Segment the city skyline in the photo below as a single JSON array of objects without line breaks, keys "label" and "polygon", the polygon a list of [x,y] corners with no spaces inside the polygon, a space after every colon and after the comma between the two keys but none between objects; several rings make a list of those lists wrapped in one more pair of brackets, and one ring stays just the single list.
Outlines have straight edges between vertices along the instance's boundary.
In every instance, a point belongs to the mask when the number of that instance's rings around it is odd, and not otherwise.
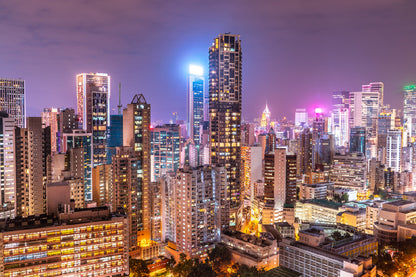
[{"label": "city skyline", "polygon": [[[125,106],[136,93],[143,93],[150,103],[161,102],[154,106],[152,117],[155,121],[168,120],[173,112],[178,112],[181,119],[186,119],[187,70],[190,63],[202,65],[207,73],[208,65],[207,50],[217,33],[230,32],[240,34],[244,52],[242,89],[244,96],[242,103],[243,118],[247,120],[258,118],[267,101],[273,118],[280,118],[284,115],[292,118],[296,108],[306,108],[310,111],[319,104],[329,109],[331,92],[343,90],[358,91],[363,84],[380,81],[385,83],[385,102],[400,109],[404,85],[415,81],[416,70],[413,66],[415,59],[412,54],[413,34],[416,26],[412,11],[415,4],[409,1],[359,1],[333,4],[329,1],[321,0],[314,4],[303,3],[266,2],[262,5],[233,5],[233,1],[227,2],[218,10],[216,3],[194,3],[185,7],[182,1],[176,5],[151,3],[136,5],[128,0],[115,7],[108,2],[103,2],[98,6],[92,2],[82,5],[76,1],[57,6],[52,3],[32,4],[16,9],[6,3],[0,4],[0,29],[9,39],[1,42],[0,65],[0,75],[5,78],[22,78],[26,81],[27,100],[27,112],[29,116],[38,115],[46,107],[76,107],[74,76],[81,72],[105,72],[112,76],[113,88],[122,82],[122,102]],[[118,94],[113,90],[111,98],[111,114],[115,114]],[[204,10],[197,18],[194,14],[196,10]],[[212,23],[210,18],[218,18],[218,22]],[[14,18],[26,18],[18,23]],[[168,44],[170,51],[162,51]],[[159,44],[152,41],[166,41]]]}]

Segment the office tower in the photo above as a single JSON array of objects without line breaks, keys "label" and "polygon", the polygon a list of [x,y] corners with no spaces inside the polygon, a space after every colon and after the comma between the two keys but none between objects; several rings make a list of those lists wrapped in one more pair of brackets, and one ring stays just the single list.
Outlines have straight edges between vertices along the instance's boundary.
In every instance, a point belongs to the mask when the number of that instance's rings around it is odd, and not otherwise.
[{"label": "office tower", "polygon": [[315,116],[313,120],[312,127],[314,139],[318,138],[324,134],[327,133],[327,121],[321,108],[316,108],[315,111]]},{"label": "office tower", "polygon": [[404,144],[402,145],[407,145],[408,142],[414,142],[416,135],[416,85],[412,84],[413,85],[408,85],[403,88],[404,92],[403,107],[403,123],[405,135],[404,136]]},{"label": "office tower", "polygon": [[335,145],[338,147],[347,147],[349,140],[349,109],[347,108],[341,108],[339,109],[334,109],[331,114],[332,128],[332,132],[331,132],[334,136]]},{"label": "office tower", "polygon": [[380,109],[379,106],[379,92],[375,91],[376,92],[350,92],[350,105],[349,103],[350,111],[350,127],[366,127],[368,134],[368,136],[373,137],[377,134],[377,121]]},{"label": "office tower", "polygon": [[308,113],[306,109],[296,109],[295,114],[295,125],[298,126],[307,126],[308,124],[309,119],[308,118]]},{"label": "office tower", "polygon": [[106,157],[106,141],[107,127],[110,123],[110,113],[109,109],[110,105],[109,101],[110,97],[110,75],[103,73],[83,73],[76,76],[77,94],[77,112],[79,119],[79,124],[82,129],[89,133],[92,133],[93,141],[93,165],[105,164],[107,162]]},{"label": "office tower", "polygon": [[313,133],[308,129],[310,128],[306,128],[300,135],[300,149],[298,157],[298,167],[299,171],[298,175],[307,173],[311,171],[312,171],[313,149]]},{"label": "office tower", "polygon": [[364,154],[365,154],[366,146],[366,129],[363,127],[353,127],[355,128],[351,128],[350,139],[350,153],[356,152],[360,152]]},{"label": "office tower", "polygon": [[336,187],[351,189],[359,191],[366,189],[366,181],[367,165],[365,155],[362,153],[350,153],[343,155],[338,153],[334,155],[333,162],[330,173],[330,180],[334,183]]},{"label": "office tower", "polygon": [[0,111],[6,112],[9,116],[9,118],[13,118],[15,121],[15,126],[18,126],[20,128],[24,128],[26,125],[26,112],[25,81],[16,79],[6,79],[0,78]]},{"label": "office tower", "polygon": [[155,127],[151,131],[151,153],[153,161],[152,166],[151,176],[151,180],[154,182],[160,177],[170,172],[176,172],[180,165],[181,144],[180,141],[180,126],[176,124],[166,124]]},{"label": "office tower", "polygon": [[58,108],[44,108],[43,112],[41,113],[42,123],[43,127],[47,127],[50,126],[51,132],[51,149],[52,153],[58,152],[57,151],[57,140],[58,126],[58,119],[60,111],[60,109]]},{"label": "office tower", "polygon": [[384,106],[383,107],[384,99],[384,83],[382,82],[373,82],[367,85],[362,85],[362,91],[365,92],[378,92],[379,94],[379,102],[380,108],[381,110]]},{"label": "office tower", "polygon": [[92,200],[97,203],[97,207],[111,204],[112,198],[113,189],[112,182],[112,164],[105,164],[96,166],[92,170]]},{"label": "office tower", "polygon": [[295,204],[296,202],[297,188],[296,180],[297,162],[297,157],[295,154],[286,152],[286,157],[286,189],[285,193],[286,195],[285,200],[285,204]]},{"label": "office tower", "polygon": [[271,127],[266,135],[266,141],[265,153],[267,153],[274,150],[276,147],[276,137],[277,137],[275,132],[274,131]]},{"label": "office tower", "polygon": [[[133,147],[116,147],[116,156],[113,156],[112,165],[112,185],[113,189],[112,194],[112,204],[113,210],[120,208],[128,215],[129,225],[130,248],[137,246],[137,240],[138,232],[144,230],[144,213],[145,215],[144,197],[141,180],[141,169],[139,156],[135,152]],[[146,212],[150,215],[150,210]]]},{"label": "office tower", "polygon": [[390,168],[396,172],[400,172],[401,150],[402,152],[401,141],[401,130],[388,130],[387,133],[387,141],[386,148],[387,152],[386,159],[386,166]]},{"label": "office tower", "polygon": [[141,198],[141,202],[140,206],[142,210],[140,228],[146,230],[150,230],[150,206],[149,191],[151,179],[151,164],[150,160],[151,150],[151,142],[150,127],[151,113],[150,106],[142,94],[136,94],[130,104],[128,104],[126,109],[123,109],[123,146],[125,146],[133,148],[138,161],[138,181],[139,191]]},{"label": "office tower", "polygon": [[46,184],[51,181],[50,171],[48,165],[48,160],[51,154],[50,133],[50,127],[42,128],[41,117],[27,117],[27,128],[22,128],[16,127],[15,130],[14,152],[16,181],[16,212],[18,216],[28,217],[27,216],[44,214],[46,211]]},{"label": "office tower", "polygon": [[92,201],[92,179],[93,157],[92,155],[93,151],[93,139],[91,133],[87,133],[82,130],[72,130],[72,133],[63,133],[63,153],[69,153],[70,162],[70,170],[72,175],[79,178],[83,178],[85,187],[85,201]]},{"label": "office tower", "polygon": [[313,169],[319,171],[325,171],[329,170],[329,168],[332,162],[332,157],[335,151],[334,150],[333,136],[326,134],[318,138],[314,141],[313,162]]},{"label": "office tower", "polygon": [[263,129],[263,130],[267,132],[270,127],[271,118],[271,114],[267,105],[266,103],[266,106],[264,110],[263,111],[261,118],[261,126]]},{"label": "office tower", "polygon": [[378,90],[373,92],[350,92],[350,129],[354,127],[366,127],[366,149],[365,153],[368,158],[377,157],[377,128],[378,118],[380,110],[380,100]]},{"label": "office tower", "polygon": [[14,131],[15,121],[13,118],[9,118],[8,114],[4,112],[0,112],[0,179],[0,206],[6,211],[14,211],[10,214],[14,217],[15,211],[15,186],[14,157]]},{"label": "office tower", "polygon": [[254,188],[253,184],[259,180],[262,180],[262,157],[263,155],[261,146],[242,146],[241,149],[242,166],[241,177],[242,179],[241,183],[242,187],[242,194],[244,199],[250,200],[250,204],[255,197],[252,188]]},{"label": "office tower", "polygon": [[211,155],[211,164],[216,166],[225,167],[229,184],[227,196],[230,200],[230,225],[234,227],[237,223],[237,212],[240,206],[241,191],[240,181],[241,145],[241,105],[242,97],[241,93],[242,71],[242,57],[240,35],[220,34],[209,49],[209,92],[210,98],[209,109],[210,113]]},{"label": "office tower", "polygon": [[192,138],[197,146],[200,142],[200,126],[204,119],[204,85],[203,68],[199,66],[190,65],[189,69],[188,86],[188,127],[187,129],[188,133],[188,137]]},{"label": "office tower", "polygon": [[349,108],[350,100],[349,101],[350,96],[350,92],[348,91],[334,91],[332,95],[332,109],[338,109]]},{"label": "office tower", "polygon": [[215,247],[215,243],[219,242],[221,230],[228,227],[229,220],[228,209],[226,172],[224,168],[212,167],[208,166],[193,168],[187,166],[178,170],[175,186],[176,194],[176,242],[178,250],[192,257],[198,257]]},{"label": "office tower", "polygon": [[108,277],[129,276],[129,260],[127,222],[126,216],[118,214],[110,214],[106,207],[95,208],[73,211],[54,217],[44,215],[33,217],[15,219],[4,224],[1,228],[1,235],[0,254],[2,258],[2,267],[1,276],[25,276],[29,277],[40,276],[104,276]]},{"label": "office tower", "polygon": [[111,164],[113,154],[114,156],[116,152],[116,147],[119,147],[123,145],[123,116],[121,115],[110,115],[110,126],[108,126],[107,131],[107,164]]}]

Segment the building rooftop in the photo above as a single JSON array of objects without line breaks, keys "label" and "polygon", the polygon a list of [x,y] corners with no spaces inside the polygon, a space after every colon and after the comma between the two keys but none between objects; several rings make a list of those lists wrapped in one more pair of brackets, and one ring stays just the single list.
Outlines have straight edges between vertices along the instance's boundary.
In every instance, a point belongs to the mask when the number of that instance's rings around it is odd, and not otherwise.
[{"label": "building rooftop", "polygon": [[313,200],[308,200],[308,202],[322,206],[334,209],[337,209],[343,205],[343,204],[327,200],[323,199],[311,199]]},{"label": "building rooftop", "polygon": [[65,225],[78,224],[89,222],[96,222],[105,220],[109,220],[113,217],[125,216],[124,214],[118,213],[111,214],[108,207],[93,207],[95,208],[76,209],[70,213],[63,213],[59,214],[59,217],[54,216],[45,214],[37,216],[30,216],[25,218],[21,217],[17,217],[13,219],[9,219],[0,222],[0,231],[5,232],[10,231],[14,231],[55,226]]},{"label": "building rooftop", "polygon": [[302,274],[282,266],[279,266],[279,267],[272,269],[266,272],[261,273],[259,276],[262,277],[297,277],[302,276]]},{"label": "building rooftop", "polygon": [[224,235],[235,238],[239,240],[244,241],[251,244],[263,247],[266,247],[272,245],[271,241],[267,239],[263,239],[255,236],[253,235],[243,233],[238,231],[230,230],[224,230],[222,233],[222,235]]}]

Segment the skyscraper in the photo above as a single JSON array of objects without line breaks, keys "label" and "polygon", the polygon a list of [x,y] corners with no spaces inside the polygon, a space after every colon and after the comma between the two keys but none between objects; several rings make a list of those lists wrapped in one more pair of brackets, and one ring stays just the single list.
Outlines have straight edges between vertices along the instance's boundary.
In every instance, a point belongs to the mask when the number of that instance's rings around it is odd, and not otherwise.
[{"label": "skyscraper", "polygon": [[26,125],[26,114],[25,91],[25,81],[16,79],[0,79],[0,111],[6,112],[9,116],[9,118],[13,118],[15,121],[15,125],[23,129]]},{"label": "skyscraper", "polygon": [[190,65],[189,70],[188,96],[188,136],[193,139],[194,143],[198,145],[200,142],[200,125],[204,120],[204,85],[203,68],[195,65]]},{"label": "skyscraper", "polygon": [[332,111],[331,115],[332,123],[332,134],[334,135],[335,145],[338,147],[347,147],[349,140],[349,119],[350,115],[349,104],[349,91],[337,91],[332,93]]},{"label": "skyscraper", "polygon": [[416,85],[410,84],[403,87],[404,92],[403,107],[404,129],[405,132],[404,141],[407,144],[406,142],[411,142],[415,141],[416,133]]},{"label": "skyscraper", "polygon": [[389,130],[387,131],[386,156],[386,166],[390,168],[396,172],[400,172],[400,165],[402,148],[401,141],[401,130]]},{"label": "skyscraper", "polygon": [[80,127],[89,133],[92,133],[93,141],[93,162],[94,166],[106,163],[106,141],[107,127],[110,123],[109,119],[110,115],[109,109],[110,89],[110,76],[105,73],[84,73],[76,75],[77,85],[77,112],[78,114]]},{"label": "skyscraper", "polygon": [[366,144],[366,129],[363,127],[355,127],[351,129],[350,138],[350,153],[357,152],[359,152],[365,154]]},{"label": "skyscraper", "polygon": [[237,222],[237,212],[240,205],[241,190],[240,181],[241,145],[241,103],[242,57],[240,35],[225,34],[221,34],[215,39],[213,44],[209,49],[209,91],[210,99],[209,106],[211,142],[210,140],[211,160],[211,164],[217,166],[225,167],[227,172],[228,186],[228,196],[230,200],[230,225],[235,226]]},{"label": "skyscraper", "polygon": [[295,116],[295,125],[298,126],[304,126],[308,125],[308,114],[307,110],[302,108],[303,109],[296,109]]},{"label": "skyscraper", "polygon": [[379,94],[379,101],[380,109],[384,108],[383,107],[384,95],[384,83],[382,82],[373,82],[367,85],[362,85],[362,91],[365,92],[378,92]]},{"label": "skyscraper", "polygon": [[139,209],[143,210],[141,214],[142,218],[138,219],[141,223],[143,227],[143,230],[150,230],[150,204],[149,193],[151,177],[151,164],[150,160],[151,150],[150,121],[151,119],[150,106],[142,94],[136,94],[131,103],[127,105],[127,108],[123,110],[123,146],[132,147],[137,157],[138,171],[137,179],[139,188],[138,192],[141,198],[141,203]]}]

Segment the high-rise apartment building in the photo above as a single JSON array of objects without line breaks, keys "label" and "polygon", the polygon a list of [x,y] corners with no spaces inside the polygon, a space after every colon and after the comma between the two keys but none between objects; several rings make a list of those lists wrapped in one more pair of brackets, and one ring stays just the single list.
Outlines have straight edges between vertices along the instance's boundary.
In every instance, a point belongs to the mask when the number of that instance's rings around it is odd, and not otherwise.
[{"label": "high-rise apartment building", "polygon": [[189,69],[188,90],[188,136],[193,139],[194,143],[198,145],[200,142],[200,126],[204,119],[204,85],[203,68],[195,65],[190,65]]},{"label": "high-rise apartment building", "polygon": [[242,56],[240,36],[227,33],[228,34],[220,34],[214,41],[212,45],[209,49],[209,92],[210,98],[209,107],[211,143],[210,141],[211,159],[211,164],[217,166],[223,167],[227,170],[228,186],[229,184],[227,196],[230,200],[230,222],[231,226],[235,226],[237,222],[237,212],[240,206],[241,191],[240,178],[241,148],[241,105],[242,97],[241,93],[242,75]]},{"label": "high-rise apartment building", "polygon": [[196,168],[185,167],[178,170],[176,178],[176,227],[176,243],[180,251],[192,257],[198,257],[213,248],[216,242],[219,242],[221,230],[228,227],[229,220],[228,209],[228,201],[226,195],[227,191],[226,172],[223,168],[205,166]]},{"label": "high-rise apartment building", "polygon": [[41,117],[29,117],[27,120],[27,128],[15,127],[15,144],[14,151],[16,182],[16,212],[18,216],[28,217],[27,216],[44,214],[46,211],[46,184],[50,181],[51,175],[48,166],[48,160],[51,154],[50,133],[50,127],[42,128]]},{"label": "high-rise apartment building", "polygon": [[[15,121],[13,118],[9,118],[7,112],[0,112],[0,204],[6,211],[15,210],[15,188],[14,155],[14,135]],[[14,211],[12,214],[14,215]]]},{"label": "high-rise apartment building", "polygon": [[263,161],[262,157],[263,155],[261,146],[257,145],[258,146],[242,146],[241,151],[242,162],[241,175],[242,179],[241,181],[243,198],[251,201],[252,202],[254,198],[254,185],[258,180],[262,180],[262,167]]},{"label": "high-rise apartment building", "polygon": [[127,105],[127,108],[123,110],[123,146],[131,147],[134,150],[138,165],[137,178],[139,188],[138,193],[141,197],[141,202],[140,206],[142,210],[141,227],[145,230],[150,230],[150,197],[151,167],[151,137],[150,133],[151,107],[146,101],[142,93],[137,95],[135,95],[131,103]]},{"label": "high-rise apartment building", "polygon": [[144,230],[144,219],[145,207],[143,204],[144,198],[143,200],[142,185],[140,175],[141,170],[139,157],[135,153],[134,148],[128,147],[117,147],[116,155],[113,156],[112,165],[112,201],[113,210],[120,208],[128,215],[129,221],[130,247],[133,248],[137,245],[137,238],[138,232]]},{"label": "high-rise apartment building", "polygon": [[99,165],[93,168],[92,173],[92,191],[93,201],[97,203],[97,206],[102,206],[111,204],[112,200],[113,188],[112,181],[112,164],[102,164],[104,165]]},{"label": "high-rise apartment building", "polygon": [[107,162],[106,157],[106,143],[107,127],[110,122],[110,113],[109,109],[110,105],[109,101],[110,97],[110,76],[105,73],[83,73],[76,76],[77,96],[77,110],[80,127],[88,133],[92,133],[93,141],[93,165],[105,164]]},{"label": "high-rise apartment building", "polygon": [[152,182],[169,172],[176,172],[180,165],[180,155],[181,151],[180,134],[180,125],[174,124],[166,124],[157,126],[151,130],[151,153],[153,162],[152,167],[151,175]]},{"label": "high-rise apartment building", "polygon": [[26,125],[26,110],[25,87],[25,81],[17,79],[6,79],[0,78],[0,111],[6,112],[9,116],[15,120],[15,125],[23,129]]}]

